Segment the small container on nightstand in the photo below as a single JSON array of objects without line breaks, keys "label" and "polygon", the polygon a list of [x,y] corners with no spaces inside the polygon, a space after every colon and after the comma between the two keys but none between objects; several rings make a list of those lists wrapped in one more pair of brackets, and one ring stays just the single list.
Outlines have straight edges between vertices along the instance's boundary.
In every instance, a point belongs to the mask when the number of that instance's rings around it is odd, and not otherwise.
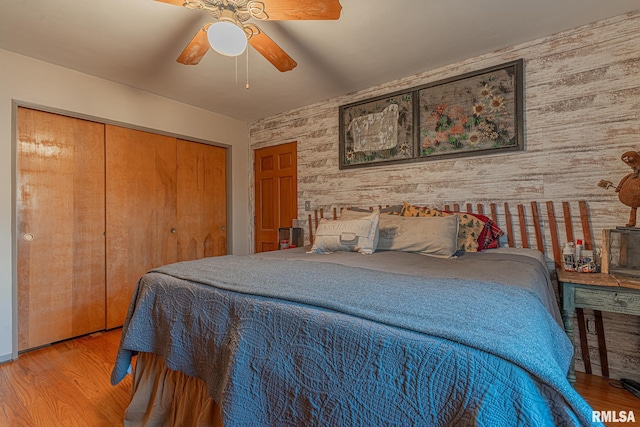
[{"label": "small container on nightstand", "polygon": [[[293,247],[300,247],[304,246],[304,240],[303,229],[298,227],[294,227],[290,228],[279,228],[278,239],[281,244],[281,249],[287,249]],[[286,247],[282,244],[283,241],[286,241]]]},{"label": "small container on nightstand", "polygon": [[602,270],[604,273],[625,275],[635,277],[640,277],[640,228],[619,227],[615,229],[607,229],[603,230],[603,243]]}]

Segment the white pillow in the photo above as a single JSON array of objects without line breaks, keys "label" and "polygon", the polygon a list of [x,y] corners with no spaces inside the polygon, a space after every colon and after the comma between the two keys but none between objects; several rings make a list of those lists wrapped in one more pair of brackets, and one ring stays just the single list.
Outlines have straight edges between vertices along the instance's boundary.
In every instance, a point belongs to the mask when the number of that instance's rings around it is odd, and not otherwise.
[{"label": "white pillow", "polygon": [[311,250],[312,253],[331,253],[337,251],[345,251],[358,252],[364,254],[371,254],[375,252],[378,238],[379,213],[377,210],[370,214],[355,219],[337,221],[322,219],[316,231],[316,235]]},{"label": "white pillow", "polygon": [[373,210],[369,211],[363,211],[348,209],[343,209],[337,218],[338,220],[342,220],[355,219],[365,217],[370,215],[374,212]]},{"label": "white pillow", "polygon": [[[353,219],[360,218],[371,215],[376,210],[369,211],[368,212],[350,209],[343,209],[340,214],[337,218],[339,220],[349,220]],[[379,227],[380,229],[384,227],[388,218],[398,216],[398,215],[383,214],[378,208],[375,209],[380,211],[379,220]]]},{"label": "white pillow", "polygon": [[458,221],[458,216],[454,215],[442,217],[406,217],[394,215],[385,215],[384,220],[380,225],[380,230],[377,250],[385,250],[413,252],[436,257],[448,258],[454,255],[457,249]]}]

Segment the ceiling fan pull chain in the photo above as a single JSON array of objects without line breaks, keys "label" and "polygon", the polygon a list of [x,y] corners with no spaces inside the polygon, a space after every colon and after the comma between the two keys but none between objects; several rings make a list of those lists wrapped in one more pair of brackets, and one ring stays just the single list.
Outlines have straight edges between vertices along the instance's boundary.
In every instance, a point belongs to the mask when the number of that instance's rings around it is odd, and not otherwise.
[{"label": "ceiling fan pull chain", "polygon": [[236,55],[235,60],[235,70],[236,86],[238,83],[238,58]]},{"label": "ceiling fan pull chain", "polygon": [[246,89],[248,90],[250,86],[249,85],[249,49],[246,49],[246,76],[247,80],[246,85]]}]

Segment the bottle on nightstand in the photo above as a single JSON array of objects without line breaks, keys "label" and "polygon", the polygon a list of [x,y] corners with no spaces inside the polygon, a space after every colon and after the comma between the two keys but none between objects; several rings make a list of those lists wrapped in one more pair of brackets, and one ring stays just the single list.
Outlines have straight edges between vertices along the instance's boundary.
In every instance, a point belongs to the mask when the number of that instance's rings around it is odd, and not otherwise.
[{"label": "bottle on nightstand", "polygon": [[564,267],[565,271],[575,271],[576,257],[576,251],[575,246],[573,242],[566,242],[563,247],[563,255]]}]

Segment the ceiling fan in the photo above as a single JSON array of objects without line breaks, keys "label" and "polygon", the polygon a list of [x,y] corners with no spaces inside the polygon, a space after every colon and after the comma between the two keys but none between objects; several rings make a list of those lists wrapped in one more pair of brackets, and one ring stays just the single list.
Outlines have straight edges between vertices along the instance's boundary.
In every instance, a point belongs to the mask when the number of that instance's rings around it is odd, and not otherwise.
[{"label": "ceiling fan", "polygon": [[220,53],[230,56],[236,56],[242,53],[246,47],[247,42],[278,69],[281,73],[296,68],[297,63],[256,25],[247,21],[251,18],[258,20],[334,20],[339,19],[342,7],[338,0],[164,0],[157,1],[207,12],[217,20],[204,25],[196,34],[178,58],[177,62],[187,65],[196,65],[208,51],[210,47]]}]

